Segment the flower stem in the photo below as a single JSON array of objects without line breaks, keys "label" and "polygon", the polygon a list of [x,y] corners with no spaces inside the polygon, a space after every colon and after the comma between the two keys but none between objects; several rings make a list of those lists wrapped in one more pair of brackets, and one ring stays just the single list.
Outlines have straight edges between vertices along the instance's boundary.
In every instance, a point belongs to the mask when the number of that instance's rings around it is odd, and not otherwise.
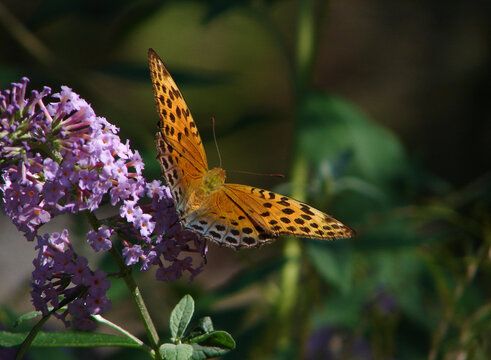
[{"label": "flower stem", "polygon": [[138,344],[153,356],[154,356],[155,351],[148,346],[142,341],[138,338],[126,330],[122,328],[116,324],[105,318],[100,315],[92,315],[92,318],[98,322],[104,324],[109,327],[118,331]]},{"label": "flower stem", "polygon": [[61,309],[69,303],[78,297],[80,294],[79,292],[75,292],[68,298],[66,298],[62,301],[60,303],[57,308],[53,308],[49,313],[41,318],[30,331],[29,333],[22,343],[16,355],[15,360],[19,360],[23,359],[25,354],[34,340],[37,335],[41,330],[43,326],[53,313]]},{"label": "flower stem", "polygon": [[[158,353],[159,336],[151,318],[140,291],[131,273],[131,268],[127,266],[118,250],[113,246],[109,251],[115,262],[120,270],[123,279],[137,308],[139,314],[145,327],[147,335],[151,343],[151,346],[155,351],[156,360],[159,352]],[[93,229],[97,230],[100,225],[98,220],[93,213],[87,211],[86,214]]]},{"label": "flower stem", "polygon": [[28,335],[24,340],[21,345],[16,355],[15,360],[19,360],[23,359],[26,352],[29,348],[32,342],[37,335],[41,330],[44,324],[49,318],[51,314],[49,314],[49,315],[42,318],[30,331]]}]

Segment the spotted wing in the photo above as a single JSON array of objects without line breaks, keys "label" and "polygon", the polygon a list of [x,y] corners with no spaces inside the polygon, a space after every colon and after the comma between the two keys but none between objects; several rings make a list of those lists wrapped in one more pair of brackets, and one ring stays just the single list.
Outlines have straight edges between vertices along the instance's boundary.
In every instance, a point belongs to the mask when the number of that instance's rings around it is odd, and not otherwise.
[{"label": "spotted wing", "polygon": [[205,151],[195,123],[187,106],[178,88],[160,58],[153,50],[149,49],[148,58],[155,99],[160,120],[158,124],[159,130],[156,135],[156,141],[158,152],[158,159],[161,165],[163,175],[171,189],[178,210],[182,216],[187,199],[192,190],[201,184],[202,177],[208,169]]},{"label": "spotted wing", "polygon": [[221,189],[219,189],[210,194],[200,208],[188,214],[182,218],[182,222],[185,228],[189,229],[210,240],[219,244],[237,249],[242,248],[258,247],[273,240],[271,233],[268,232],[258,223],[240,206]]},{"label": "spotted wing", "polygon": [[328,240],[354,237],[355,233],[354,231],[331,216],[306,204],[291,198],[269,191],[245,185],[235,184],[224,184],[224,191],[231,200],[235,203],[257,224],[268,234],[273,238],[282,235],[293,235],[298,237]]}]

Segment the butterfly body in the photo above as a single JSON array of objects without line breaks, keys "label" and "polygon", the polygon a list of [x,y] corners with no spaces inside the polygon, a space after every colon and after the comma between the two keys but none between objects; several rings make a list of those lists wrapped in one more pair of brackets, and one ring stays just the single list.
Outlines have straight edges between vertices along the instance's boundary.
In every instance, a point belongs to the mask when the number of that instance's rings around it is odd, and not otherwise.
[{"label": "butterfly body", "polygon": [[221,186],[225,185],[226,173],[222,168],[213,168],[207,172],[203,178],[203,182],[201,187],[205,194],[209,194],[214,191],[218,190]]},{"label": "butterfly body", "polygon": [[155,98],[160,120],[158,124],[159,130],[156,135],[158,154],[157,158],[162,168],[162,174],[170,188],[181,223],[185,227],[214,242],[234,248],[257,247],[272,241],[277,237],[283,235],[329,240],[354,236],[354,231],[331,216],[306,204],[291,198],[266,190],[245,185],[225,183],[226,171],[220,168],[209,169],[202,142],[195,123],[179,89],[156,53],[149,48],[148,58]]},{"label": "butterfly body", "polygon": [[221,191],[221,188],[225,182],[225,170],[218,168],[213,168],[206,173],[203,177],[201,185],[192,190],[190,193],[188,201],[184,209],[183,216],[186,216],[193,212],[198,210],[206,206],[207,201],[213,199],[213,193],[217,191]]}]

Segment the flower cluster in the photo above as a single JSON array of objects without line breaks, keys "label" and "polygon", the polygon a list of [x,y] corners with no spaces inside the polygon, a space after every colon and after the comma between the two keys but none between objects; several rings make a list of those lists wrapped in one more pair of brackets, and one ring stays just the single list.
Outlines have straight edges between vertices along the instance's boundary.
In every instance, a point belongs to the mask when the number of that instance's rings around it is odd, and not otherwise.
[{"label": "flower cluster", "polygon": [[[144,165],[138,152],[131,149],[128,141],[123,144],[117,134],[119,130],[103,118],[96,116],[91,106],[68,87],[62,87],[60,92],[51,96],[50,102],[45,104],[45,98],[52,92],[47,88],[40,92],[34,91],[26,99],[26,86],[29,79],[23,78],[21,83],[13,83],[11,89],[3,91],[0,95],[0,185],[2,208],[29,241],[38,240],[38,247],[43,248],[43,256],[55,256],[45,250],[54,246],[52,238],[61,239],[67,236],[53,235],[40,238],[37,231],[54,216],[65,213],[95,212],[106,199],[113,206],[119,206],[119,215],[97,221],[104,226],[98,226],[87,234],[87,240],[95,251],[111,250],[112,246],[111,236],[116,232],[124,246],[122,254],[127,266],[141,262],[141,270],[148,270],[152,264],[158,267],[156,275],[159,280],[170,281],[180,278],[186,270],[193,277],[201,271],[203,261],[196,267],[190,256],[183,256],[181,252],[193,252],[205,257],[206,247],[194,234],[183,230],[178,222],[173,201],[168,188],[157,181],[147,182],[142,175]],[[72,283],[77,286],[86,286],[68,269],[83,260],[74,256],[67,240],[55,240],[63,242],[69,251],[59,251],[64,254],[66,268],[61,273],[70,275]],[[52,290],[42,288],[44,296],[38,296],[34,302],[53,302],[55,297],[46,295]],[[60,273],[60,264],[50,264]],[[35,274],[43,262],[38,259]],[[146,197],[152,200],[146,204],[141,201]]]},{"label": "flower cluster", "polygon": [[135,198],[145,191],[145,182],[141,174],[143,164],[138,153],[130,150],[128,142],[124,145],[116,134],[118,130],[104,119],[96,116],[91,107],[69,88],[63,86],[61,92],[52,96],[60,101],[50,103],[45,106],[42,99],[51,92],[47,87],[40,93],[34,91],[29,100],[25,99],[27,78],[22,84],[14,84],[11,92],[5,91],[0,98],[1,127],[0,148],[0,156],[8,166],[3,169],[3,186],[5,211],[19,229],[24,232],[29,240],[33,240],[39,226],[49,221],[51,217],[63,213],[77,213],[83,210],[93,211],[98,208],[104,195],[109,191],[110,201],[114,205],[120,201]]},{"label": "flower cluster", "polygon": [[[90,271],[86,257],[77,257],[68,238],[68,231],[64,229],[62,233],[47,234],[43,236],[36,236],[37,242],[38,256],[33,262],[35,267],[31,283],[32,289],[31,294],[35,308],[45,316],[53,309],[53,315],[63,320],[68,327],[69,323],[66,318],[69,313],[72,317],[77,327],[81,329],[90,329],[95,325],[89,316],[98,314],[110,307],[110,301],[106,296],[106,292],[111,284],[102,270]],[[61,312],[57,311],[63,306],[64,302],[69,303],[65,310]]]},{"label": "flower cluster", "polygon": [[140,244],[132,244],[124,240],[123,256],[127,266],[132,265],[141,260],[141,270],[148,270],[151,264],[158,265],[156,276],[158,280],[167,281],[173,281],[179,279],[186,270],[191,274],[191,280],[202,271],[203,261],[198,267],[194,266],[191,256],[180,258],[181,252],[197,253],[205,258],[207,249],[204,242],[193,233],[189,231],[183,230],[179,222],[169,188],[162,186],[160,181],[155,181],[146,184],[146,196],[152,199],[152,203],[139,206],[133,201],[125,201],[120,208],[120,217],[133,225],[126,229],[122,223],[118,226],[121,236],[140,240]]}]

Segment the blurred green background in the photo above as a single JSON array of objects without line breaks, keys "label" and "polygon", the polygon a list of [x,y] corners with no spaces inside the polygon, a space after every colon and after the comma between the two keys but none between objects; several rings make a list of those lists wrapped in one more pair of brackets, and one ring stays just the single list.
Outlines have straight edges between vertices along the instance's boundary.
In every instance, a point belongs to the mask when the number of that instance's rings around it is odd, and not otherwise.
[{"label": "blurred green background", "polygon": [[[90,103],[96,112],[121,128],[120,135],[143,154],[147,178],[160,178],[153,139],[157,120],[146,56],[149,46],[157,51],[179,86],[199,126],[211,167],[219,164],[212,136],[211,117],[216,119],[216,131],[225,169],[286,174],[284,179],[229,173],[229,181],[254,185],[293,195],[335,216],[359,232],[357,238],[327,243],[311,240],[280,239],[265,248],[235,252],[211,244],[204,272],[193,282],[157,283],[153,273],[140,274],[137,279],[159,330],[166,336],[169,312],[183,294],[192,293],[201,315],[211,315],[217,328],[229,331],[237,341],[237,348],[224,359],[485,359],[491,358],[491,258],[490,157],[491,153],[489,5],[484,2],[359,0],[120,1],[0,0],[0,84],[2,90],[25,75],[31,79],[30,89],[71,87]],[[3,217],[2,228],[9,229],[1,238],[1,325],[8,329],[14,317],[31,309],[28,286],[34,250]],[[83,359],[144,359],[147,354],[115,349],[34,349],[30,358]],[[122,285],[114,281],[110,295],[114,305],[107,317],[143,337],[143,329]],[[63,218],[52,231],[71,224],[73,233],[83,233],[84,224]],[[80,234],[79,248],[83,255],[91,254]],[[92,256],[91,261],[104,267],[107,259]],[[47,330],[59,328],[62,323],[49,321]]]}]

